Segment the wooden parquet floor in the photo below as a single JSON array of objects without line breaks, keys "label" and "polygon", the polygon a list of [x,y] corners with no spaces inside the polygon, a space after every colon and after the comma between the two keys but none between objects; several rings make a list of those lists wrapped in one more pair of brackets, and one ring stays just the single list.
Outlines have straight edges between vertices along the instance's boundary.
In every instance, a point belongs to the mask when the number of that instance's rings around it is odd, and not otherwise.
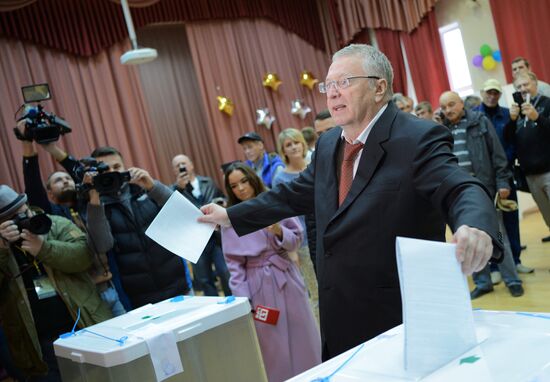
[{"label": "wooden parquet floor", "polygon": [[[520,274],[525,291],[523,296],[515,298],[511,296],[503,282],[495,286],[495,291],[472,301],[473,307],[490,310],[504,310],[538,312],[550,312],[550,242],[546,243],[541,243],[541,238],[550,234],[539,212],[527,215],[524,219],[520,221],[520,232],[523,245],[527,245],[527,249],[521,252],[521,260],[524,265],[535,268],[535,272],[530,274]],[[474,288],[470,277],[469,282],[470,290]]]}]

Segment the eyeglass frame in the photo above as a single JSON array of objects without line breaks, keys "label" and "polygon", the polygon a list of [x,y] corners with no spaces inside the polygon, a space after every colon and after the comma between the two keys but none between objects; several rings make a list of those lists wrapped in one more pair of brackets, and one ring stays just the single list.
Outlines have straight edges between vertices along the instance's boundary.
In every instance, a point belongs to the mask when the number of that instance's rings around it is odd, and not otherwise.
[{"label": "eyeglass frame", "polygon": [[[347,88],[351,85],[350,82],[351,79],[363,78],[380,80],[382,78],[378,76],[352,76],[350,77],[346,77],[342,79],[338,80],[334,80],[322,82],[318,84],[318,89],[321,94],[326,94],[334,85],[336,89],[343,89]],[[328,86],[327,88],[327,84],[331,84]],[[324,91],[321,89],[324,88]]]}]

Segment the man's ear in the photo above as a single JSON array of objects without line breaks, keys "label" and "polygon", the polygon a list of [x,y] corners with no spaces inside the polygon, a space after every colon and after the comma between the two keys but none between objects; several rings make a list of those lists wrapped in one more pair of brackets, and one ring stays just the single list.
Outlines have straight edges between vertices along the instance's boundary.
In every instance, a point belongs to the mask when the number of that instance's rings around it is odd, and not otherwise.
[{"label": "man's ear", "polygon": [[379,102],[383,101],[386,96],[386,94],[388,90],[388,85],[386,80],[382,78],[382,79],[377,80],[377,83],[375,91],[375,102]]}]

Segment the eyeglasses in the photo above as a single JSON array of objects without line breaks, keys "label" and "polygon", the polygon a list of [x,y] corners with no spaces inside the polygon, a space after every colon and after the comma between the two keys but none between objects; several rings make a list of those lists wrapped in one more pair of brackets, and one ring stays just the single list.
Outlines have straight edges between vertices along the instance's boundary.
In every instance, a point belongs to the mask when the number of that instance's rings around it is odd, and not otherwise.
[{"label": "eyeglasses", "polygon": [[381,78],[377,76],[351,76],[353,77],[348,77],[338,80],[333,80],[319,83],[318,86],[319,92],[323,94],[328,93],[329,90],[333,88],[336,90],[339,89],[344,89],[350,86],[350,80],[359,78],[374,79],[378,80]]}]

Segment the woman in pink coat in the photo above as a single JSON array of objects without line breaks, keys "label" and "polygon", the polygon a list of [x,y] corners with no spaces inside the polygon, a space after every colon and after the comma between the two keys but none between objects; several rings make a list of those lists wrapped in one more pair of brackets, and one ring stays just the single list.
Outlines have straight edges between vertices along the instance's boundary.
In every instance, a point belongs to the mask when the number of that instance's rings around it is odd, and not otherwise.
[{"label": "woman in pink coat", "polygon": [[[269,382],[283,381],[321,363],[321,344],[319,332],[310,306],[304,282],[296,265],[289,260],[287,253],[298,249],[302,239],[302,229],[298,218],[290,218],[256,232],[241,237],[231,228],[222,228],[222,247],[230,274],[230,287],[235,296],[248,297],[254,310],[255,325]],[[225,186],[230,206],[255,197],[266,189],[261,180],[251,168],[241,163],[234,163],[225,172]],[[275,317],[278,311],[278,317],[275,324]]]}]

